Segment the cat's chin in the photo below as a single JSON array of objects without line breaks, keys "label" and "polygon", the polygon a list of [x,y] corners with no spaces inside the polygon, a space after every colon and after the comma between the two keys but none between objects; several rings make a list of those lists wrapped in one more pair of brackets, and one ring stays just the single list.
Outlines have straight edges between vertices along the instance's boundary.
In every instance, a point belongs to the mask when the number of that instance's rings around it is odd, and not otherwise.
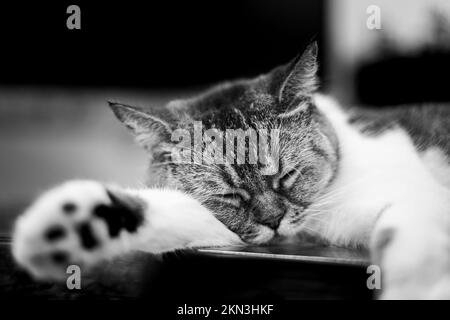
[{"label": "cat's chin", "polygon": [[287,217],[283,219],[282,220],[278,229],[277,230],[278,235],[282,237],[289,238],[293,237],[300,233],[301,231],[301,223],[293,224],[292,225],[292,220]]},{"label": "cat's chin", "polygon": [[262,244],[266,243],[270,241],[274,238],[275,234],[274,230],[266,226],[262,225],[258,225],[258,228],[257,235],[247,241],[253,244]]}]

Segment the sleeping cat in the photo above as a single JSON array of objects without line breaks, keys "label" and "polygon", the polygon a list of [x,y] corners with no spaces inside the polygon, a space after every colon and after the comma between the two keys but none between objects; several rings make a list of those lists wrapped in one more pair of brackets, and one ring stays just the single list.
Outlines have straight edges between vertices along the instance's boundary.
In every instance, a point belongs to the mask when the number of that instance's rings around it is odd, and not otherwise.
[{"label": "sleeping cat", "polygon": [[[140,250],[157,253],[183,248],[251,243],[263,244],[279,238],[300,239],[305,235],[331,245],[351,247],[369,247],[373,262],[382,268],[382,298],[450,298],[450,109],[443,106],[424,105],[384,110],[372,110],[342,107],[332,99],[317,92],[317,45],[313,43],[293,61],[256,78],[221,84],[194,98],[172,101],[163,109],[150,111],[118,103],[110,103],[113,112],[137,138],[138,143],[149,152],[148,188],[126,189],[93,181],[71,181],[45,193],[18,219],[14,232],[13,253],[16,261],[37,278],[66,278],[65,267],[73,263],[88,267],[131,250]],[[277,170],[269,175],[266,171],[271,162],[248,164],[175,161],[173,157],[178,141],[172,135],[177,128],[191,130],[195,121],[201,121],[204,129],[279,129],[278,149]]]}]

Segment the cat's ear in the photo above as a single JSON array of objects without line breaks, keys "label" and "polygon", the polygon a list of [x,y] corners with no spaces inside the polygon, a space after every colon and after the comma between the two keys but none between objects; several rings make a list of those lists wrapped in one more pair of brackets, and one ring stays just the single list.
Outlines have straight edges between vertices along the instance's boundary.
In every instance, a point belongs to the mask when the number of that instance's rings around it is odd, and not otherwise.
[{"label": "cat's ear", "polygon": [[318,89],[317,69],[318,71],[317,55],[318,49],[317,42],[310,43],[302,54],[300,54],[289,63],[286,68],[283,77],[278,93],[278,101],[289,104],[295,99],[298,98],[310,97],[314,91]]},{"label": "cat's ear", "polygon": [[172,132],[168,123],[159,118],[149,114],[140,108],[119,103],[112,102],[108,102],[110,107],[118,119],[129,129],[130,129],[135,136],[138,143],[146,149],[151,150],[155,146],[162,142],[169,142]]}]

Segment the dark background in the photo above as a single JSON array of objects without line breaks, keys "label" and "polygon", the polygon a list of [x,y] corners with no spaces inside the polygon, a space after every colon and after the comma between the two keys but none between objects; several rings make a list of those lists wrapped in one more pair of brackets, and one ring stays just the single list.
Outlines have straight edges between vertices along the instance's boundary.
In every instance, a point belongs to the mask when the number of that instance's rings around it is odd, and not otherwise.
[{"label": "dark background", "polygon": [[[354,90],[353,97],[344,100],[378,106],[429,101],[450,101],[450,95],[446,80],[450,71],[449,47],[450,35],[448,19],[435,7],[435,31],[431,36],[435,41],[434,47],[425,47],[420,52],[395,52],[395,44],[379,42],[380,54],[376,59],[358,63],[350,79],[345,69],[331,76],[326,67],[341,63],[332,59],[334,48],[325,37],[328,30],[344,27],[338,19],[345,20],[344,14],[330,24],[329,18],[333,10],[329,0],[305,1],[288,0],[146,1],[46,1],[23,1],[3,3],[0,8],[0,29],[1,59],[0,86],[18,86],[105,87],[156,89],[200,87],[224,80],[257,75],[291,59],[302,50],[306,44],[314,39],[319,41],[322,88],[327,90],[330,83],[349,82],[345,90]],[[67,7],[73,3],[81,7],[81,30],[66,29]],[[384,38],[389,38],[389,29],[383,29]],[[337,93],[345,98],[345,93]],[[423,15],[431,14],[424,10]]]},{"label": "dark background", "polygon": [[[170,1],[124,1],[113,3],[106,1],[32,1],[2,4],[0,8],[0,31],[2,62],[0,85],[30,85],[142,87],[158,88],[196,86],[231,78],[256,75],[288,61],[304,48],[305,44],[314,39],[322,41],[324,1],[261,0],[221,1]],[[79,5],[81,10],[81,30],[67,30],[66,25],[66,8],[73,3]]]}]

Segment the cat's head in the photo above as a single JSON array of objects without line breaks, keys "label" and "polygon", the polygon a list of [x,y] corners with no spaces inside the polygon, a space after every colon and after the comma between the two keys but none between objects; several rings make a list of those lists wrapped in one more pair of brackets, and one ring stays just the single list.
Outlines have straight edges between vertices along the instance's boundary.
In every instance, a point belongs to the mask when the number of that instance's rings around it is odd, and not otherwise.
[{"label": "cat's head", "polygon": [[[165,108],[146,110],[117,103],[109,103],[115,114],[135,135],[139,144],[147,150],[150,156],[149,175],[149,185],[156,185],[180,189],[190,194],[211,210],[220,221],[246,241],[254,243],[262,243],[270,240],[277,234],[286,235],[303,221],[305,210],[333,178],[337,165],[337,143],[331,126],[314,105],[313,95],[317,88],[317,44],[308,45],[304,52],[292,61],[254,79],[233,81],[219,85],[193,98],[172,101]],[[238,159],[226,158],[227,146],[230,141],[227,131],[256,133],[258,143],[251,143],[250,133],[246,139],[245,148],[240,150],[237,141],[231,141],[234,155],[244,153],[244,163],[236,163]],[[250,160],[250,152],[263,147],[259,143],[266,131],[267,148],[265,153],[256,151],[257,156],[265,155],[255,163]],[[207,152],[205,146],[223,146],[223,158],[218,151]],[[184,156],[180,161],[180,136],[183,140]],[[209,134],[212,132],[222,134],[222,138]],[[180,131],[189,136],[181,136]]]}]

